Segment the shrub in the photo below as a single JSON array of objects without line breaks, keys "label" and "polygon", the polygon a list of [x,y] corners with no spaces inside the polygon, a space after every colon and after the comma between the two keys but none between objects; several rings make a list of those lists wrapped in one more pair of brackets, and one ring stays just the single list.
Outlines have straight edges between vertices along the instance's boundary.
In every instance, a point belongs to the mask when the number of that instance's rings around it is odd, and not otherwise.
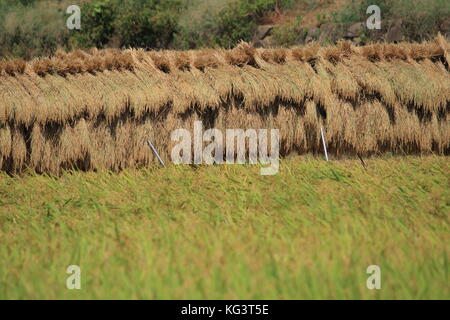
[{"label": "shrub", "polygon": [[114,31],[114,24],[117,14],[117,2],[114,0],[98,0],[91,2],[87,2],[81,7],[82,17],[82,23],[81,30],[75,31],[71,38],[71,44],[75,47],[102,47],[112,38]]},{"label": "shrub", "polygon": [[273,32],[274,40],[275,44],[283,46],[289,46],[297,44],[302,41],[298,41],[305,38],[308,32],[308,29],[302,26],[302,22],[303,22],[301,17],[297,17],[295,20],[285,25],[275,28]]},{"label": "shrub", "polygon": [[[176,35],[175,46],[183,49],[202,47],[230,47],[234,46],[241,40],[250,41],[254,31],[260,19],[270,12],[274,10],[276,3],[286,8],[290,6],[295,1],[291,0],[229,0],[224,4],[215,6],[216,11],[205,10],[192,24],[181,21],[180,26],[180,33]],[[211,7],[214,7],[215,1],[194,1],[194,5],[207,4]]]},{"label": "shrub", "polygon": [[181,0],[138,0],[126,5],[125,14],[119,16],[115,24],[118,36],[122,41],[124,46],[139,47],[164,48],[169,47],[178,28],[178,20],[180,11],[182,4]]}]

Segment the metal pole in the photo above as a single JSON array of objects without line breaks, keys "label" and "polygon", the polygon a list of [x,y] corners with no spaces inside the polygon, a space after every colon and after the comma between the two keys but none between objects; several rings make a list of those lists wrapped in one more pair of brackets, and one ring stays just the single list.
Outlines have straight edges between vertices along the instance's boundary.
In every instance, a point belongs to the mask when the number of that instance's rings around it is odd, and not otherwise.
[{"label": "metal pole", "polygon": [[147,140],[147,143],[149,147],[150,147],[152,151],[158,159],[160,163],[164,168],[165,166],[165,165],[163,161],[159,155],[156,149],[153,144],[152,144],[150,140]]},{"label": "metal pole", "polygon": [[321,134],[323,145],[324,150],[325,154],[326,161],[329,161],[328,156],[326,145],[324,134],[323,128],[322,125],[320,129],[321,133]]}]

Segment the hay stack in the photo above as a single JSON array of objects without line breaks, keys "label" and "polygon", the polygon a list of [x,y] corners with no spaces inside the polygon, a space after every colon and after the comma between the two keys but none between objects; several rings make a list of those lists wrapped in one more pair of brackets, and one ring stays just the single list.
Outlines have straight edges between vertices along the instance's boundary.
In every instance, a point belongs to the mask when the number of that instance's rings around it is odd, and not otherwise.
[{"label": "hay stack", "polygon": [[294,151],[302,153],[320,151],[319,128],[322,124],[326,131],[330,152],[339,155],[394,153],[403,154],[431,153],[448,154],[450,150],[450,108],[449,43],[440,36],[433,41],[423,43],[379,44],[356,48],[346,41],[332,47],[309,46],[286,49],[255,49],[243,42],[232,50],[172,51],[147,52],[142,50],[98,50],[66,52],[58,51],[55,56],[26,62],[19,60],[0,62],[0,169],[11,173],[20,172],[29,167],[39,172],[58,173],[61,169],[76,168],[86,170],[104,168],[117,171],[129,167],[145,166],[156,160],[144,142],[150,138],[168,161],[171,148],[170,133],[177,128],[192,128],[193,121],[202,120],[206,128],[280,128],[282,156]]}]

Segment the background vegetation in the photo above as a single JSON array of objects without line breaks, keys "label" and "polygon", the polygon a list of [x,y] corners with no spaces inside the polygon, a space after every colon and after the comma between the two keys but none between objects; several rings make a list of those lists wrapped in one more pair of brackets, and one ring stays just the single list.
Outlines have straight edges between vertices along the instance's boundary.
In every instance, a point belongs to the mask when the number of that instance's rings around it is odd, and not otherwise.
[{"label": "background vegetation", "polygon": [[[386,158],[367,160],[367,171],[358,161],[350,160],[329,163],[311,158],[292,158],[281,162],[279,175],[260,177],[258,166],[234,166],[206,167],[172,166],[166,169],[153,168],[138,170],[127,170],[119,174],[104,171],[95,173],[69,172],[58,178],[44,175],[29,175],[14,178],[0,173],[0,299],[88,298],[271,299],[327,298],[346,299],[446,299],[450,296],[449,277],[449,164],[448,157],[426,157]],[[73,263],[81,267],[82,290],[66,290],[66,268]],[[373,264],[380,265],[382,274],[382,290],[366,289],[367,267]]]},{"label": "background vegetation", "polygon": [[388,20],[392,20],[401,19],[404,26],[403,31],[407,39],[422,39],[427,38],[437,33],[440,25],[446,19],[450,19],[450,2],[446,0],[398,0],[394,1],[390,0],[351,0],[344,8],[336,13],[332,13],[331,17],[334,21],[344,23],[355,23],[367,20],[366,10],[369,5],[377,4],[381,9],[383,19]]},{"label": "background vegetation", "polygon": [[202,47],[232,47],[241,39],[249,40],[259,19],[274,9],[277,4],[286,8],[294,2],[293,0],[188,0],[138,0],[125,2],[120,0],[104,0],[82,1],[81,9],[82,15],[82,28],[78,31],[68,31],[64,22],[68,16],[64,12],[70,4],[67,0],[50,1],[40,0],[26,0],[17,2],[10,0],[0,0],[0,29],[3,29],[0,36],[0,56],[19,56],[27,58],[38,55],[48,55],[58,48],[113,47],[174,48],[182,49]]},{"label": "background vegetation", "polygon": [[[185,49],[207,47],[233,47],[241,40],[250,41],[258,24],[265,23],[278,23],[274,16],[288,16],[292,18],[278,28],[275,35],[278,44],[283,45],[294,44],[299,35],[308,31],[302,24],[302,16],[334,1],[328,0],[311,1],[307,0],[138,0],[133,1],[109,0],[84,0],[78,1],[82,8],[82,29],[78,31],[69,31],[64,24],[68,16],[64,11],[72,2],[65,0],[0,0],[0,57],[9,57],[13,56],[27,58],[39,55],[48,55],[54,53],[58,47],[67,49],[91,47],[129,47]],[[450,18],[450,2],[443,0],[400,0],[396,1],[384,0],[345,0],[344,5],[337,9],[317,15],[317,23],[336,22],[349,24],[364,21],[366,17],[366,9],[369,4],[377,4],[382,7],[383,19],[402,19],[406,27],[405,32],[408,39],[417,40],[434,37],[440,24],[446,19]]]}]

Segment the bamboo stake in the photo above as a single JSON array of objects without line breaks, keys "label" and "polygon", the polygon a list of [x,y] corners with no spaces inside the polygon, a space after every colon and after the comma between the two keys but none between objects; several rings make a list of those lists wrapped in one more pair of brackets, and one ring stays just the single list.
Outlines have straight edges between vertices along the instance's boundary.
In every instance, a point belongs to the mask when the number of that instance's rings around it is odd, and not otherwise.
[{"label": "bamboo stake", "polygon": [[323,144],[324,151],[325,155],[326,161],[329,161],[327,150],[324,134],[323,128],[322,125],[320,129],[321,133],[321,136]]},{"label": "bamboo stake", "polygon": [[152,144],[150,140],[147,140],[147,143],[149,147],[150,147],[152,151],[158,159],[160,163],[164,168],[165,166],[165,165],[163,161],[159,155],[156,149],[153,144]]}]

